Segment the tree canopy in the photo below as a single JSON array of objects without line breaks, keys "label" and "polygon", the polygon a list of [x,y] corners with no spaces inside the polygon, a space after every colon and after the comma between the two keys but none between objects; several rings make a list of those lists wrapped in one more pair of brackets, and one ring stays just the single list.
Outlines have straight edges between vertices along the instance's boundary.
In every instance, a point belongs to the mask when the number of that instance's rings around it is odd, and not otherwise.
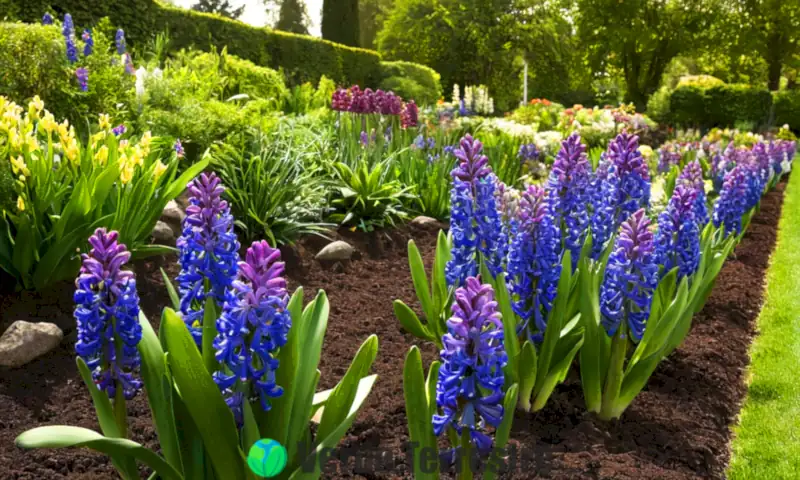
[{"label": "tree canopy", "polygon": [[245,9],[244,5],[234,8],[231,4],[229,0],[198,0],[198,2],[191,7],[194,10],[207,13],[215,13],[226,17],[235,19],[240,17]]}]

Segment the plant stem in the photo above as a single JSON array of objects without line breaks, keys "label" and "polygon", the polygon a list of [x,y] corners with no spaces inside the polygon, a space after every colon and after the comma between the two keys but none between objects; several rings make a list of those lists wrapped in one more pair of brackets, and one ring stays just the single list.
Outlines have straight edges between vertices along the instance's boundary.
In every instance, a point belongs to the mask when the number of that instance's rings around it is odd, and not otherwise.
[{"label": "plant stem", "polygon": [[116,383],[116,392],[114,402],[114,416],[120,432],[120,438],[127,438],[127,417],[126,402],[123,391],[123,385],[118,380]]},{"label": "plant stem", "polygon": [[457,473],[458,480],[472,480],[473,476],[471,461],[471,447],[470,432],[468,428],[462,428],[461,441],[461,462],[460,469]]},{"label": "plant stem", "polygon": [[616,405],[624,375],[623,371],[627,350],[627,345],[628,341],[626,333],[627,327],[627,319],[624,319],[612,341],[611,352],[611,357],[602,400],[602,404],[599,416],[602,420],[609,420],[618,416]]}]

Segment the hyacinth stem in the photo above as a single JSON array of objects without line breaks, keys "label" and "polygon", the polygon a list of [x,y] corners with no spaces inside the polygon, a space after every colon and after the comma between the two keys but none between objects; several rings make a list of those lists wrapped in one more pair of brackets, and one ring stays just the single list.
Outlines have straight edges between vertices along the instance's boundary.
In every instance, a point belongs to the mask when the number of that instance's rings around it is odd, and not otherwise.
[{"label": "hyacinth stem", "polygon": [[623,370],[627,351],[627,345],[628,341],[626,333],[627,327],[627,319],[621,323],[617,332],[612,341],[611,352],[611,356],[602,402],[599,418],[603,420],[610,420],[619,416],[616,404],[619,396],[624,374]]},{"label": "hyacinth stem", "polygon": [[473,480],[473,474],[471,461],[472,447],[470,436],[470,430],[467,428],[462,428],[462,431],[460,440],[461,454],[460,458],[461,462],[457,477],[460,480]]},{"label": "hyacinth stem", "polygon": [[120,438],[127,438],[127,416],[126,401],[124,395],[122,382],[116,381],[116,390],[114,402],[114,416],[120,432]]}]

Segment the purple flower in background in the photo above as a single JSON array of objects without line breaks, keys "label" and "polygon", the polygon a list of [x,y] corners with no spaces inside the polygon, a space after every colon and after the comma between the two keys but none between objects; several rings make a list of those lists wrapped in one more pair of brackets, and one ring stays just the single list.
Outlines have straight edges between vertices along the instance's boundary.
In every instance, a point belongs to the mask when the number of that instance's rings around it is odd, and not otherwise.
[{"label": "purple flower in background", "polygon": [[681,159],[681,154],[678,148],[674,145],[665,145],[658,149],[658,171],[661,173],[666,173],[674,166],[679,164]]},{"label": "purple flower in background", "polygon": [[512,298],[514,312],[524,321],[519,330],[525,330],[526,337],[537,343],[542,342],[547,323],[547,317],[557,293],[557,284],[561,271],[560,259],[561,241],[552,208],[552,199],[545,190],[538,186],[530,185],[522,195],[517,208],[517,226],[508,255],[507,282]]},{"label": "purple flower in background", "polygon": [[67,38],[74,37],[74,25],[71,14],[68,13],[64,15],[62,30],[63,37]]},{"label": "purple flower in background", "polygon": [[220,306],[227,300],[227,292],[237,274],[237,268],[239,244],[234,229],[234,222],[228,203],[221,198],[225,190],[215,173],[208,174],[203,173],[192,181],[187,187],[191,195],[183,223],[183,232],[177,242],[181,267],[181,271],[177,278],[181,297],[180,308],[184,321],[198,344],[201,342],[204,305],[207,297],[213,298]]},{"label": "purple flower in background", "polygon": [[522,144],[519,149],[517,155],[521,162],[524,163],[538,160],[540,153],[535,144],[531,143],[529,144]]},{"label": "purple flower in background", "polygon": [[739,165],[726,174],[720,194],[714,206],[713,219],[714,226],[718,228],[723,227],[726,235],[734,231],[737,235],[741,233],[741,223],[742,217],[747,211],[748,176],[745,165]]},{"label": "purple flower in background", "polygon": [[92,250],[82,256],[82,265],[76,282],[74,315],[77,323],[77,341],[75,345],[76,352],[86,363],[98,388],[113,399],[120,388],[126,400],[133,398],[142,386],[142,382],[135,376],[141,361],[137,347],[143,332],[139,323],[139,300],[133,273],[120,269],[131,257],[124,244],[117,243],[118,233],[114,231],[110,232],[100,228],[88,239]]},{"label": "purple flower in background", "polygon": [[452,176],[466,182],[473,184],[484,178],[491,173],[491,169],[488,164],[488,158],[483,153],[483,144],[478,140],[468,134],[461,139],[458,147],[453,152],[458,160],[456,167],[451,172]]},{"label": "purple flower in background", "polygon": [[83,51],[84,56],[90,56],[93,52],[94,42],[91,34],[89,30],[84,30],[82,35],[82,39],[84,42],[84,53]]},{"label": "purple flower in background", "polygon": [[362,147],[366,147],[369,143],[369,138],[366,131],[362,131],[360,135],[360,143]]},{"label": "purple flower in background", "polygon": [[384,133],[384,139],[386,143],[390,143],[391,142],[393,137],[392,131],[392,127],[390,124],[386,129]]},{"label": "purple flower in background", "polygon": [[126,53],[126,45],[125,34],[122,28],[117,30],[115,37],[115,43],[118,55],[122,55]]},{"label": "purple flower in background", "polygon": [[464,99],[461,99],[459,105],[459,112],[460,116],[467,116],[469,112],[467,110]]},{"label": "purple flower in background", "polygon": [[699,161],[695,160],[687,164],[679,176],[677,183],[686,185],[692,188],[696,191],[696,196],[694,204],[694,211],[695,219],[701,231],[709,221],[709,216],[707,202],[707,198],[705,192],[705,183],[703,177],[702,167]]},{"label": "purple flower in background", "polygon": [[176,139],[173,147],[176,153],[178,158],[182,158],[185,156],[185,152],[180,139]]},{"label": "purple flower in background", "polygon": [[[215,322],[218,333],[214,341],[215,357],[230,373],[218,371],[212,375],[226,398],[226,402],[233,411],[238,424],[243,424],[242,401],[257,394],[262,411],[268,411],[271,407],[269,399],[281,396],[284,390],[277,385],[275,375],[280,362],[275,357],[276,350],[286,344],[292,323],[287,307],[288,297],[286,282],[283,277],[284,263],[280,261],[280,251],[262,240],[253,243],[246,253],[246,261],[238,262],[238,277],[232,284],[233,291],[224,305],[222,316]],[[236,395],[245,391],[247,395]]]},{"label": "purple flower in background", "polygon": [[554,198],[554,222],[564,234],[564,248],[570,251],[573,270],[577,265],[583,244],[585,240],[590,219],[587,205],[590,201],[591,166],[588,161],[585,151],[586,147],[582,143],[578,133],[574,133],[563,141],[552,168],[547,184]]},{"label": "purple flower in background", "polygon": [[88,79],[89,73],[86,68],[81,67],[76,70],[76,76],[78,80],[80,88],[84,92],[88,91]]},{"label": "purple flower in background", "polygon": [[663,274],[667,273],[675,267],[678,267],[678,279],[694,274],[699,265],[700,257],[700,227],[695,216],[695,203],[698,193],[694,187],[679,183],[676,187],[666,209],[658,216],[658,230],[655,237],[657,263],[664,266]]},{"label": "purple flower in background", "polygon": [[405,129],[411,127],[416,127],[418,124],[418,108],[414,101],[411,100],[405,104],[400,115],[401,117],[401,128]]},{"label": "purple flower in background", "polygon": [[116,136],[120,136],[126,132],[126,128],[124,124],[120,124],[112,129],[112,133]]},{"label": "purple flower in background", "polygon": [[66,37],[66,52],[67,58],[71,64],[73,64],[78,61],[78,53],[73,37],[69,36],[71,37]]},{"label": "purple flower in background", "polygon": [[463,287],[457,288],[452,309],[453,315],[447,322],[448,332],[443,337],[444,347],[440,354],[442,361],[436,388],[436,400],[439,411],[432,418],[434,432],[438,437],[450,426],[459,436],[464,428],[468,429],[471,441],[481,454],[491,451],[492,439],[484,432],[487,426],[497,427],[504,417],[503,394],[504,377],[502,369],[508,361],[504,346],[503,326],[492,286],[483,284],[475,277],[468,277]]},{"label": "purple flower in background", "polygon": [[653,235],[649,230],[649,220],[644,209],[639,209],[622,224],[612,252],[609,258],[600,292],[600,306],[603,324],[609,336],[613,337],[626,321],[632,338],[637,341],[642,338],[649,315],[652,296],[658,281],[658,266],[654,249]]},{"label": "purple flower in background", "polygon": [[45,25],[52,25],[54,21],[53,16],[49,13],[45,13],[42,18],[42,24]]},{"label": "purple flower in background", "polygon": [[124,60],[124,66],[126,74],[131,75],[135,75],[135,68],[132,59],[131,55],[128,53],[123,54]]},{"label": "purple flower in background", "polygon": [[350,97],[346,89],[340,88],[333,92],[332,99],[332,109],[338,111],[348,111],[350,106]]}]

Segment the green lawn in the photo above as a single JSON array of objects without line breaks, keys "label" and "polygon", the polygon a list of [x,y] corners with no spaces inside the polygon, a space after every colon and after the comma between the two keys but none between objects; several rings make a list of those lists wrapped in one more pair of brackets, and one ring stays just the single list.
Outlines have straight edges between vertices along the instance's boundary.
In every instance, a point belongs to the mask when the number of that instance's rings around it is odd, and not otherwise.
[{"label": "green lawn", "polygon": [[758,320],[759,334],[751,348],[751,365],[749,371],[750,386],[739,424],[734,429],[733,453],[728,475],[731,480],[757,480],[800,479],[800,172],[795,172],[787,188],[776,249],[772,257],[767,279],[765,303]]}]

